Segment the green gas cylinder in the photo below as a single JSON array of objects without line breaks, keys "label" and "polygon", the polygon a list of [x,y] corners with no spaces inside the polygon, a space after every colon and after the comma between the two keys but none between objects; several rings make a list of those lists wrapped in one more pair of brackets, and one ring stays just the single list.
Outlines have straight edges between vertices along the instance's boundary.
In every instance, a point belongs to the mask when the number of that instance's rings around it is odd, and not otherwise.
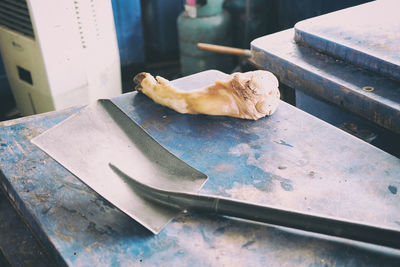
[{"label": "green gas cylinder", "polygon": [[233,58],[229,55],[219,54],[207,51],[197,50],[197,43],[199,42],[231,46],[232,42],[231,21],[229,13],[222,8],[224,0],[215,0],[201,1],[187,0],[184,11],[179,16],[177,21],[179,41],[180,55],[181,71],[182,75],[187,75],[210,69],[215,69],[230,73],[233,68]]}]

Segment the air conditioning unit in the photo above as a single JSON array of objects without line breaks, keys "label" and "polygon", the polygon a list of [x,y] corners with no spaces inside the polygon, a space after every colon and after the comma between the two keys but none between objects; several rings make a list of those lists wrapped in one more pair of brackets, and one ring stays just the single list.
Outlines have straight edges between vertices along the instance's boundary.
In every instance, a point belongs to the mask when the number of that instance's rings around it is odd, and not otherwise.
[{"label": "air conditioning unit", "polygon": [[4,63],[7,75],[19,110],[22,115],[27,115],[62,109],[72,106],[87,104],[99,98],[109,98],[121,94],[121,84],[120,61],[112,10],[111,0],[0,0],[0,50]]}]

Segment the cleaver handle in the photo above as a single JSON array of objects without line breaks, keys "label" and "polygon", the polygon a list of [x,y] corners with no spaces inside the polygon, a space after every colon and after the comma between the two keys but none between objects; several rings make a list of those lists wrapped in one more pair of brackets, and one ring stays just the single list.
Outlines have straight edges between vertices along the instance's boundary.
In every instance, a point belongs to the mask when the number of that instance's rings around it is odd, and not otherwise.
[{"label": "cleaver handle", "polygon": [[163,206],[184,211],[195,211],[211,213],[239,218],[297,229],[312,232],[354,240],[400,249],[400,231],[395,229],[332,217],[289,210],[271,206],[260,205],[228,198],[182,192],[164,190],[144,184],[126,174],[110,163],[110,168],[128,183],[140,195],[144,198],[157,203]]}]

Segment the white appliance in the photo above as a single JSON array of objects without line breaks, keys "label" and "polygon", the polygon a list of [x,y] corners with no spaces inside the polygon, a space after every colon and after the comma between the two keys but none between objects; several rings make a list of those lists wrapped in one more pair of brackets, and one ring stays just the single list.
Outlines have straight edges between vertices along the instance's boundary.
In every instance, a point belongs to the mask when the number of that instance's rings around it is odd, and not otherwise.
[{"label": "white appliance", "polygon": [[62,109],[72,106],[87,104],[99,98],[109,98],[121,94],[121,78],[119,54],[111,4],[111,0],[0,0],[0,50],[4,63],[6,71],[18,108],[22,115],[27,115]]}]

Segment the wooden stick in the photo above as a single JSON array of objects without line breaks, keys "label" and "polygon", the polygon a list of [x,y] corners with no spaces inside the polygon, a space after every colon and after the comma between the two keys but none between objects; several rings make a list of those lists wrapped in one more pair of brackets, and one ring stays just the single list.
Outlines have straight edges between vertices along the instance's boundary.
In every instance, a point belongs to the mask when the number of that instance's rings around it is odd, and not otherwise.
[{"label": "wooden stick", "polygon": [[250,57],[252,55],[251,54],[250,50],[246,49],[235,48],[231,47],[218,45],[203,43],[198,43],[197,45],[198,49],[203,50],[205,50],[219,53],[230,54],[234,55]]}]

